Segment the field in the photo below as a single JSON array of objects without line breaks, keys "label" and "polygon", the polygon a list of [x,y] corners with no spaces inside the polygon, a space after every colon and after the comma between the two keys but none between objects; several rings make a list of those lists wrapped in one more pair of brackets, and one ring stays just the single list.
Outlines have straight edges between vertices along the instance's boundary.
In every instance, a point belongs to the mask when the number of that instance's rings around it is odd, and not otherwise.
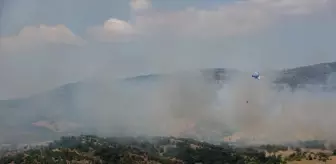
[{"label": "field", "polygon": [[288,162],[288,164],[336,164],[336,157],[329,157],[332,159],[325,162],[315,160],[311,160],[310,162],[310,160],[306,160],[296,161]]},{"label": "field", "polygon": [[[288,161],[288,164],[336,164],[336,156],[330,156],[327,158],[329,159],[324,162],[317,159],[308,160],[306,157],[308,157],[309,154],[315,154],[311,156],[313,157],[317,154],[322,153],[330,155],[332,155],[332,152],[327,150],[315,149],[305,149],[301,151],[303,152],[302,153],[306,152],[304,156],[306,156],[303,158],[302,158],[298,161]],[[293,150],[289,150],[285,151],[280,151],[275,154],[277,155],[281,155],[285,158],[290,156],[292,154],[297,152]]]}]

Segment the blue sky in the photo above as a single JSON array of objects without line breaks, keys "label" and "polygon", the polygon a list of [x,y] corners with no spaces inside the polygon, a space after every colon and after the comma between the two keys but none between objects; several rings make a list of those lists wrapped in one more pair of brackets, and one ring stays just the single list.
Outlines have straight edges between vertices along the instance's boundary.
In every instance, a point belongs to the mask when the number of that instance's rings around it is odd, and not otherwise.
[{"label": "blue sky", "polygon": [[62,84],[95,76],[125,77],[151,73],[159,73],[209,67],[227,67],[245,70],[279,69],[336,60],[336,49],[334,45],[336,41],[336,2],[331,0],[299,0],[295,1],[283,0],[248,0],[239,2],[232,0],[174,0],[170,1],[162,0],[136,0],[133,7],[128,0],[101,0],[97,1],[85,0],[5,0],[1,9],[0,26],[0,85],[0,89],[6,91],[0,97],[14,97],[18,95],[26,95],[34,91],[49,89]]}]

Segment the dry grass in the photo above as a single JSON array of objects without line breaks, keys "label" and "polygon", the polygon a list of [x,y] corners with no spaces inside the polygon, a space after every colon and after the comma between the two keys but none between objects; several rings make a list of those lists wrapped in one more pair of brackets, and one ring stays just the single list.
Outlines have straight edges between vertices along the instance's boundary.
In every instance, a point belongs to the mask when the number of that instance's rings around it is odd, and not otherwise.
[{"label": "dry grass", "polygon": [[[311,160],[301,159],[301,161],[289,161],[288,164],[336,164],[336,156],[331,156],[330,158],[331,160],[326,161],[328,162],[324,162],[316,160]],[[332,152],[327,150],[313,149],[302,149],[303,152],[312,153],[317,154],[315,153],[323,152],[321,153],[331,154]],[[295,152],[296,151],[290,150],[286,150],[288,151],[280,151],[275,154],[278,155],[283,155],[281,156],[286,157]]]},{"label": "dry grass", "polygon": [[306,160],[304,159],[300,161],[292,161],[287,163],[290,164],[336,164],[336,157],[331,157],[330,156],[331,160],[329,160],[326,162],[319,161],[315,160]]}]

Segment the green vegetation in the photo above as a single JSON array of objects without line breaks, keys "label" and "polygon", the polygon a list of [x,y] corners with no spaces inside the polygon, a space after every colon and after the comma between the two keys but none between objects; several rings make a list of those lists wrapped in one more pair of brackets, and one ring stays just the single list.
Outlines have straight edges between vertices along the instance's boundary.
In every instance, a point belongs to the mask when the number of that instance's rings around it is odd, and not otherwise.
[{"label": "green vegetation", "polygon": [[[74,136],[62,137],[46,146],[27,149],[21,152],[17,151],[13,152],[9,151],[5,152],[0,159],[0,163],[24,163],[33,164],[37,163],[60,164],[74,163],[89,164],[129,164],[133,163],[154,164],[180,164],[184,163],[221,164],[283,164],[294,161],[313,160],[326,162],[336,151],[328,153],[320,152],[314,152],[304,151],[305,147],[322,148],[322,141],[316,141],[300,142],[300,148],[290,147],[282,145],[263,145],[251,147],[234,147],[224,143],[217,145],[186,138],[162,137],[113,137],[105,138],[89,135],[82,135],[80,136]],[[294,152],[285,156],[280,152],[286,152],[290,149],[294,150]]]},{"label": "green vegetation", "polygon": [[311,160],[316,160],[320,161],[325,162],[328,160],[330,160],[329,155],[325,153],[321,152],[315,152],[317,153],[311,152],[307,152],[297,151],[291,154],[287,157],[284,159],[287,161],[301,161],[302,159]]},{"label": "green vegetation", "polygon": [[46,147],[33,149],[18,153],[12,153],[8,152],[0,159],[0,163],[27,163],[31,164],[38,163],[46,163],[50,164],[57,163],[95,163],[99,164],[116,163],[126,163],[124,164],[137,163],[175,164],[182,163],[193,163],[214,164],[225,163],[230,164],[234,163],[245,164],[250,164],[254,163],[259,164],[278,164],[283,163],[281,160],[281,156],[266,156],[265,152],[252,148],[234,148],[226,144],[216,145],[185,138],[161,137],[146,138],[134,137],[127,137],[119,138],[115,137],[107,138],[102,138],[94,136],[83,135],[76,137],[63,137],[59,140],[55,141]]}]

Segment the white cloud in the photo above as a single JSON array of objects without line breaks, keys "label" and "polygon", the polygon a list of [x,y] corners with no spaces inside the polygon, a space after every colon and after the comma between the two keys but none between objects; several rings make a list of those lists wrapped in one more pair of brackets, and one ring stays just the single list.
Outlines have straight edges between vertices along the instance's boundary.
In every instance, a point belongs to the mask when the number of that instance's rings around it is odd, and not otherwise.
[{"label": "white cloud", "polygon": [[149,0],[131,0],[130,5],[131,8],[133,8],[131,9],[135,11],[144,10],[148,9],[152,7],[151,1]]},{"label": "white cloud", "polygon": [[[311,14],[319,11],[323,11],[332,5],[334,5],[331,0],[276,0],[255,0],[239,1],[229,4],[222,5],[215,9],[203,9],[189,8],[179,11],[164,11],[166,12],[149,10],[151,8],[150,1],[146,0],[132,0],[130,4],[132,9],[135,10],[141,9],[147,11],[140,13],[135,13],[135,21],[131,24],[127,23],[128,28],[143,34],[151,34],[160,33],[181,36],[217,36],[219,37],[245,34],[264,29],[280,18],[287,16],[299,16]],[[115,37],[116,31],[120,32],[120,30],[110,30],[104,26],[105,27],[99,29],[105,32],[94,31],[97,33],[104,33],[104,40],[107,40],[106,37]]]},{"label": "white cloud", "polygon": [[49,43],[78,45],[82,45],[86,42],[81,38],[80,37],[73,34],[70,29],[63,25],[50,26],[41,24],[43,25],[35,26],[27,26],[22,29],[18,34],[14,36],[4,37],[1,38],[0,41],[1,50],[7,52],[16,51],[18,50],[23,51],[28,49],[32,49]]},{"label": "white cloud", "polygon": [[103,26],[98,26],[90,28],[88,30],[89,35],[93,37],[95,39],[101,41],[122,41],[129,36],[136,34],[136,32],[134,28],[133,28],[131,24],[125,21],[113,18],[110,19],[104,22]]}]

